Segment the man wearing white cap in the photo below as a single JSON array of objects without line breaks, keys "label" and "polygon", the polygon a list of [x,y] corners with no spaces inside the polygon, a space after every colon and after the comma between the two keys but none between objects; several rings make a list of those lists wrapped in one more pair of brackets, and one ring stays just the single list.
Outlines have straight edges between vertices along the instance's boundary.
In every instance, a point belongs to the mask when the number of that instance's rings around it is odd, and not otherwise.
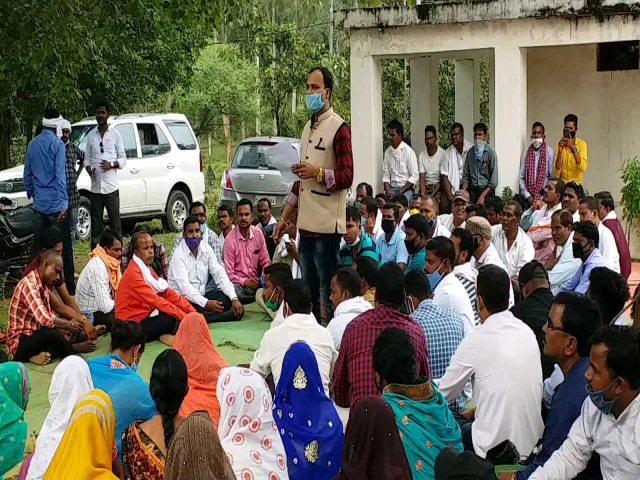
[{"label": "man wearing white cap", "polygon": [[68,204],[65,169],[66,158],[64,145],[57,135],[58,125],[62,118],[56,110],[48,109],[42,121],[43,130],[28,144],[25,160],[23,178],[28,198],[33,199],[33,208],[35,215],[35,232],[32,250],[32,258],[40,252],[42,235],[49,226],[56,225],[65,221]]}]

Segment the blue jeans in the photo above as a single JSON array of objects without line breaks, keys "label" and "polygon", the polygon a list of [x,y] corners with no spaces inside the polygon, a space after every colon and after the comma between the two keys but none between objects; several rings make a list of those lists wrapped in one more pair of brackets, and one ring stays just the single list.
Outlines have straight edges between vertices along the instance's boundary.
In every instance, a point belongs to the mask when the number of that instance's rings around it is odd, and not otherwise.
[{"label": "blue jeans", "polygon": [[[402,194],[407,198],[407,200],[410,204],[412,198],[414,194],[414,191],[415,190],[411,189],[406,191]],[[391,187],[391,192],[393,196],[400,194],[400,192],[402,188],[400,187]]]},{"label": "blue jeans", "polygon": [[337,257],[341,236],[337,234],[323,234],[317,237],[310,237],[300,236],[299,251],[303,278],[310,288],[313,305],[313,312],[317,320],[321,321],[321,301],[324,306],[328,322],[333,316],[333,309],[330,299],[330,289],[331,279],[337,268]]}]

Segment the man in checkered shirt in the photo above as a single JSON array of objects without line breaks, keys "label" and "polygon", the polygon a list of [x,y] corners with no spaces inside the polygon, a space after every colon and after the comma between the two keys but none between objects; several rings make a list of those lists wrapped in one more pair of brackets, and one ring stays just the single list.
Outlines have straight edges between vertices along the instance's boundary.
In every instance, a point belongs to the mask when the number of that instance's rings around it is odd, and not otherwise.
[{"label": "man in checkered shirt", "polygon": [[380,396],[380,392],[376,385],[372,353],[373,346],[378,335],[384,330],[390,327],[396,327],[408,333],[416,350],[416,372],[418,377],[431,377],[427,352],[425,335],[416,321],[400,311],[405,299],[405,274],[397,264],[387,263],[380,268],[376,291],[375,308],[363,313],[354,319],[347,325],[342,340],[339,354],[333,374],[334,399],[336,404],[342,407],[351,407],[364,397],[371,396]]}]

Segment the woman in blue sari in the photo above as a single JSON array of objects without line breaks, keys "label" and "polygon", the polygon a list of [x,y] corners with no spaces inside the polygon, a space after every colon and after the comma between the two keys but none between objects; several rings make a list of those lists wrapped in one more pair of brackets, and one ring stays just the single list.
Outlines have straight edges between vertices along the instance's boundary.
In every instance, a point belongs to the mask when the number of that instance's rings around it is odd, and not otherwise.
[{"label": "woman in blue sari", "polygon": [[27,436],[27,424],[23,417],[28,402],[30,390],[29,378],[25,366],[18,362],[7,362],[0,364],[0,443],[2,450],[0,457],[0,479],[7,472],[23,460]]},{"label": "woman in blue sari", "polygon": [[291,345],[284,357],[281,376],[276,389],[273,414],[285,448],[290,480],[328,480],[333,478],[340,469],[342,448],[344,441],[343,426],[333,403],[325,394],[315,355],[307,343],[298,342]]},{"label": "woman in blue sari", "polygon": [[145,421],[156,415],[156,408],[149,391],[149,387],[137,373],[138,365],[145,346],[145,336],[139,323],[117,321],[111,331],[111,353],[105,356],[92,359],[88,361],[94,387],[102,390],[108,394],[112,402],[116,419],[115,438],[119,454],[122,455],[121,443],[123,434],[131,423],[139,419]]},{"label": "woman in blue sari", "polygon": [[389,404],[395,415],[396,423],[414,480],[435,480],[434,470],[436,457],[444,449],[450,446],[462,452],[463,448],[460,428],[441,393],[430,380],[417,378],[415,366],[415,351],[410,338],[406,332],[397,328],[390,328],[383,331],[376,340],[373,351],[374,370],[379,387],[383,393],[381,398]]}]

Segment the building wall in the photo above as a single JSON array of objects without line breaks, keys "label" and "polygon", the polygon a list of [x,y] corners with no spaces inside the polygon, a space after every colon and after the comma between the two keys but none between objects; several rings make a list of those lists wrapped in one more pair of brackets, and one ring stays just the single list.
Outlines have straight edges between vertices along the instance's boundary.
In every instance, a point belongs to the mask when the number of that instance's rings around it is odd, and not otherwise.
[{"label": "building wall", "polygon": [[[548,142],[555,146],[562,135],[563,118],[566,113],[575,113],[579,118],[579,135],[587,141],[589,165],[584,178],[585,186],[591,194],[603,190],[610,190],[618,203],[622,189],[621,170],[624,159],[640,154],[640,71],[596,72],[596,44],[556,47],[528,48],[527,126],[536,121],[542,121],[546,128]],[[640,258],[640,242],[636,240],[632,244],[634,258]],[[617,214],[623,214],[620,207]]]}]

